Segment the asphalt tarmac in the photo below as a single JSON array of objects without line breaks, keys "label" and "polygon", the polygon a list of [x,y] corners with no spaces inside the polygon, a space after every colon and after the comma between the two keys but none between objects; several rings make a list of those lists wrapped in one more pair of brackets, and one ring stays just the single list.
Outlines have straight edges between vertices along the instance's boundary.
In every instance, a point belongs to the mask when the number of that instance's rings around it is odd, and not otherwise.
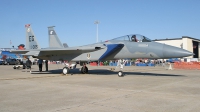
[{"label": "asphalt tarmac", "polygon": [[200,70],[167,70],[163,67],[137,67],[133,66],[125,67],[124,71],[125,75],[124,77],[117,77],[117,71],[110,71],[111,66],[89,66],[89,74],[80,74],[78,69],[72,70],[73,74],[67,75],[61,75],[63,66],[62,64],[56,65],[49,65],[49,72],[38,72],[38,65],[32,65],[32,73],[22,69],[14,70],[11,65],[0,65],[0,112],[199,112],[200,108]]}]

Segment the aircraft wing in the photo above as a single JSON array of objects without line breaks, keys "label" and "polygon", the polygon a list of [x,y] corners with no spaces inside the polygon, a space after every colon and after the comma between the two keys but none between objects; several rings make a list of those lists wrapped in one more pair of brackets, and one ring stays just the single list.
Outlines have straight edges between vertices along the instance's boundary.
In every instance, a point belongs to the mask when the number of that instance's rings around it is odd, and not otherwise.
[{"label": "aircraft wing", "polygon": [[43,54],[48,55],[54,54],[53,55],[68,54],[78,54],[82,53],[95,51],[100,49],[101,48],[94,47],[90,47],[84,48],[85,47],[81,48],[67,48],[61,49],[63,48],[59,49],[41,49],[39,55],[45,55]]},{"label": "aircraft wing", "polygon": [[124,46],[124,44],[103,44],[105,45],[89,46],[85,46],[75,47],[54,49],[33,49],[27,50],[29,49],[25,50],[12,50],[11,52],[20,54],[30,56],[51,56],[49,55],[53,56],[73,54],[80,54],[90,52],[96,51],[101,49],[105,49],[105,48],[107,49],[99,59],[99,60],[103,60],[105,59],[114,53],[120,51]]},{"label": "aircraft wing", "polygon": [[103,45],[103,47],[101,46],[99,47],[78,47],[68,48],[52,49],[33,49],[27,50],[29,49],[25,50],[11,50],[10,52],[16,53],[17,54],[21,54],[33,56],[49,55],[53,55],[68,54],[77,54],[81,53],[90,52],[105,48]]},{"label": "aircraft wing", "polygon": [[28,50],[10,50],[10,52],[18,54],[24,54],[30,51]]}]

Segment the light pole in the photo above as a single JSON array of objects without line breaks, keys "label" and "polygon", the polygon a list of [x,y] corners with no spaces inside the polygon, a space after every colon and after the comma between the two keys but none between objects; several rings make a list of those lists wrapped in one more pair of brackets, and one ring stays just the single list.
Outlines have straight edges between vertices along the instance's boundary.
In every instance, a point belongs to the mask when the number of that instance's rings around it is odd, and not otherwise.
[{"label": "light pole", "polygon": [[93,23],[97,25],[97,31],[96,38],[96,42],[98,42],[98,24],[101,23],[97,20]]}]

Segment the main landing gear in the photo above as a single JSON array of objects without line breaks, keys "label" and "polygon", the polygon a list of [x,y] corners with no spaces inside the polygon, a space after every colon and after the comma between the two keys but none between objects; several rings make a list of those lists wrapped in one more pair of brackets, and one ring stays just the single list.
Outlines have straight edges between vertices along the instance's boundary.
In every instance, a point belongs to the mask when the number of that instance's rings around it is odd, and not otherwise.
[{"label": "main landing gear", "polygon": [[[65,64],[65,67],[63,69],[63,74],[66,75],[70,73],[70,69],[75,69],[77,64],[67,64],[69,63]],[[88,72],[88,68],[85,63],[80,64],[83,65],[80,70],[81,73],[83,74],[87,74]]]},{"label": "main landing gear", "polygon": [[87,74],[88,73],[88,69],[86,65],[84,64],[80,71],[82,74]]},{"label": "main landing gear", "polygon": [[70,64],[66,63],[64,68],[63,69],[63,74],[65,75],[69,74],[70,70],[71,69],[75,69],[76,68],[76,64]]},{"label": "main landing gear", "polygon": [[[119,59],[121,60],[118,60],[118,64],[117,64],[116,68],[119,67],[120,69],[118,73],[119,78],[120,77],[123,77],[125,74],[124,75],[123,70],[125,63],[128,61],[123,60]],[[63,69],[63,74],[66,75],[70,73],[70,69],[75,69],[77,64],[67,64],[69,63],[65,64],[65,67]],[[83,74],[87,74],[88,72],[88,68],[85,63],[83,63],[79,64],[83,66],[81,67],[80,72]]]},{"label": "main landing gear", "polygon": [[69,74],[69,70],[71,70],[67,67],[64,67],[63,69],[63,73],[64,75]]}]

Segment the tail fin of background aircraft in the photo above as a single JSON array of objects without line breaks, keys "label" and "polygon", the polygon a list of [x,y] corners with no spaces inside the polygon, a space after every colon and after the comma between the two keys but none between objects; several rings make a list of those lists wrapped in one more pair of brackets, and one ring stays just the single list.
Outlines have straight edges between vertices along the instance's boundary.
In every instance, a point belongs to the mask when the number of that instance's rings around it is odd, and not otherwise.
[{"label": "tail fin of background aircraft", "polygon": [[40,47],[35,36],[31,27],[30,24],[26,24],[25,26],[26,30],[26,49],[40,49]]},{"label": "tail fin of background aircraft", "polygon": [[64,48],[57,35],[53,27],[54,27],[56,26],[52,26],[48,27],[49,41],[49,47],[52,48]]}]

